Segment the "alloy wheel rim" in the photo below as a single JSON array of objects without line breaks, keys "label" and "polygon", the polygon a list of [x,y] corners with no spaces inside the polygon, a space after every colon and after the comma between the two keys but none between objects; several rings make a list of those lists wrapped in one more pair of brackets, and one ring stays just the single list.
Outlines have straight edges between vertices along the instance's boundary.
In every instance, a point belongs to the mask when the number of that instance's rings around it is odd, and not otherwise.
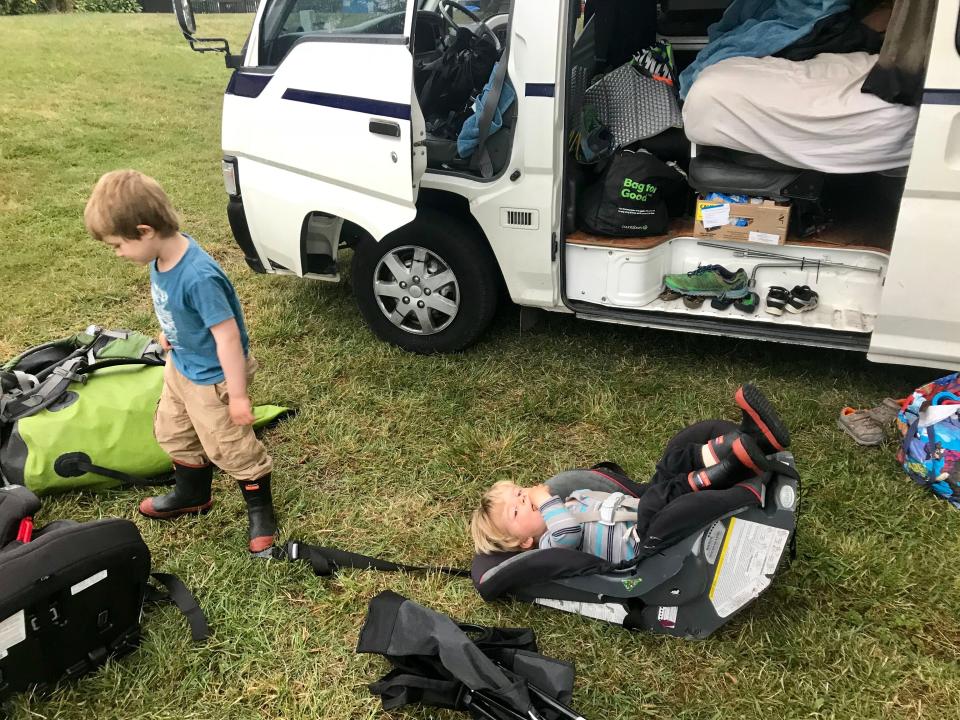
[{"label": "alloy wheel rim", "polygon": [[441,332],[451,324],[458,314],[460,303],[460,293],[458,280],[447,262],[438,254],[421,246],[406,245],[391,250],[384,255],[376,265],[373,275],[373,292],[380,310],[394,326],[412,334],[428,336]]}]

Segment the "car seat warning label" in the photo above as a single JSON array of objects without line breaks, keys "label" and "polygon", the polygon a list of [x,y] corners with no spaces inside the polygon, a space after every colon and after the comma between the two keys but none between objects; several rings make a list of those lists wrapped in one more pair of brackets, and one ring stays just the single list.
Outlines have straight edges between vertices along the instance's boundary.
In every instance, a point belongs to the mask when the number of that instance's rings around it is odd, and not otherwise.
[{"label": "car seat warning label", "polygon": [[24,610],[22,610],[0,622],[0,660],[6,657],[10,648],[26,639],[26,627]]},{"label": "car seat warning label", "polygon": [[731,518],[710,590],[709,597],[719,617],[727,617],[757,596],[771,583],[770,576],[775,571],[789,536],[789,530],[767,526],[758,523]]}]

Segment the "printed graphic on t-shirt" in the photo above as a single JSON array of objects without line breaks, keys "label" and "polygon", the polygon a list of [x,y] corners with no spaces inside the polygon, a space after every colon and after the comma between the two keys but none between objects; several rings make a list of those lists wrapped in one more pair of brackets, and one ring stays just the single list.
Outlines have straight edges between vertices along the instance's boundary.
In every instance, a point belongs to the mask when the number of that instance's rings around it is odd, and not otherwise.
[{"label": "printed graphic on t-shirt", "polygon": [[171,311],[167,308],[168,294],[161,288],[155,284],[151,284],[151,292],[156,314],[162,330],[168,342],[172,345],[176,345],[178,340],[177,333],[177,329]]}]

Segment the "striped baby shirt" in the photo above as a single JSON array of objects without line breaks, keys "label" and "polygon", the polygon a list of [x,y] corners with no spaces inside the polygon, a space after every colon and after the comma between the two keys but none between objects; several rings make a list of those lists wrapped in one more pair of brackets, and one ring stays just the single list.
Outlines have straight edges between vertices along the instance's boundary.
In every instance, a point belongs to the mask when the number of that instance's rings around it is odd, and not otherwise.
[{"label": "striped baby shirt", "polygon": [[570,511],[585,512],[600,508],[601,500],[587,495],[585,491],[574,491],[565,502],[555,495],[539,507],[548,530],[539,539],[539,548],[564,548],[580,550],[602,558],[612,563],[619,563],[636,558],[638,542],[632,532],[636,523],[632,521],[623,521],[608,525],[597,522],[580,523]]}]

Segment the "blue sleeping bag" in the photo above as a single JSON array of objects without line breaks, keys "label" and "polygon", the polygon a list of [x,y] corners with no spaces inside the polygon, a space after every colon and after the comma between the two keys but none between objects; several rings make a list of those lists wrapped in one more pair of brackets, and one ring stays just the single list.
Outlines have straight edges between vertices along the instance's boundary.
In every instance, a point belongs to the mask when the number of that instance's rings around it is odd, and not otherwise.
[{"label": "blue sleeping bag", "polygon": [[722,60],[732,57],[763,57],[775,54],[807,35],[819,20],[850,8],[852,0],[734,0],[720,20],[708,29],[709,42],[698,54],[694,61],[679,76],[681,98],[685,98],[696,78],[703,69]]}]

